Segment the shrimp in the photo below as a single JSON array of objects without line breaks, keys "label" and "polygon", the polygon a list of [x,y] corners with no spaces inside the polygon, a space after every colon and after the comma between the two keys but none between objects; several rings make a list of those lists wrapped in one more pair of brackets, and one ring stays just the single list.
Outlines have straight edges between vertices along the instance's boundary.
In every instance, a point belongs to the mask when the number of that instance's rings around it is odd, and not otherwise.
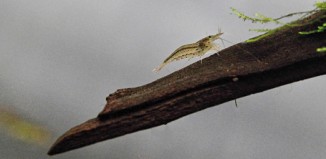
[{"label": "shrimp", "polygon": [[200,40],[195,43],[183,45],[177,49],[169,56],[164,60],[162,64],[161,64],[152,71],[157,72],[159,71],[166,65],[171,62],[186,58],[190,59],[197,56],[202,56],[207,52],[212,49],[217,50],[219,49],[217,45],[213,43],[216,40],[221,38],[219,37],[223,34],[220,30],[218,34],[208,36]]}]

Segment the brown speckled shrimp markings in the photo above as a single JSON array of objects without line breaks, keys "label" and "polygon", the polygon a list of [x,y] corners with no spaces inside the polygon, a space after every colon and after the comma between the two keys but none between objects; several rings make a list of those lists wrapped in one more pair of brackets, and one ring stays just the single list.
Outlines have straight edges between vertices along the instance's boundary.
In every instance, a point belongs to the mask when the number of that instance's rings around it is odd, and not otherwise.
[{"label": "brown speckled shrimp markings", "polygon": [[208,36],[200,40],[195,43],[183,45],[177,49],[168,57],[164,60],[162,64],[161,64],[156,68],[153,71],[157,72],[161,70],[164,66],[171,62],[186,58],[190,58],[188,59],[198,56],[202,56],[208,51],[213,48],[214,49],[218,50],[218,47],[212,42],[214,41],[220,38],[220,37],[223,33],[220,32],[216,34]]}]

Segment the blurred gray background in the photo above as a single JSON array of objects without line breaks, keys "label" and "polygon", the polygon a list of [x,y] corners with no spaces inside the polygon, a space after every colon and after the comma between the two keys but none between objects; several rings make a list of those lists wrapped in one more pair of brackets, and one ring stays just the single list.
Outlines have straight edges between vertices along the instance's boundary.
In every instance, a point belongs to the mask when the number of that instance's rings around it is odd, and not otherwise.
[{"label": "blurred gray background", "polygon": [[[220,27],[224,33],[223,38],[236,44],[259,34],[247,31],[251,28],[274,27],[270,25],[261,25],[244,22],[231,13],[230,7],[234,7],[248,15],[258,12],[268,16],[277,17],[291,12],[312,10],[315,0],[277,0],[229,1],[197,0],[163,1],[143,0],[135,1],[73,0],[65,1],[43,0],[0,0],[0,107],[9,107],[25,119],[37,123],[52,132],[51,141],[44,147],[29,144],[13,138],[4,133],[0,133],[0,158],[8,159],[25,158],[50,158],[46,154],[54,140],[72,127],[96,116],[102,109],[105,103],[105,97],[119,88],[136,87],[158,79],[199,59],[180,61],[167,66],[160,73],[153,73],[152,69],[158,65],[172,52],[181,45],[194,42],[210,34],[215,34]],[[76,158],[145,159],[187,158],[224,159],[238,158],[245,159],[259,159],[290,158],[301,159],[312,158],[317,159],[326,157],[326,110],[325,106],[326,82],[325,75],[291,84],[261,93],[238,99],[239,108],[235,107],[234,102],[229,102],[182,118],[166,125],[131,134],[52,157],[60,159]]]}]

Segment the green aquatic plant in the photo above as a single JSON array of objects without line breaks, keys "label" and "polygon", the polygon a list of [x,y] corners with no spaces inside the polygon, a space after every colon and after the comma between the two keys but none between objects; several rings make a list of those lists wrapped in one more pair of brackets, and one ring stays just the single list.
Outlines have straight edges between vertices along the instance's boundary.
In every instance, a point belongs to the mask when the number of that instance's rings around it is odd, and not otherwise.
[{"label": "green aquatic plant", "polygon": [[231,7],[232,12],[240,18],[244,20],[244,21],[248,20],[252,22],[253,23],[259,23],[263,24],[266,23],[273,22],[277,24],[283,24],[279,21],[274,19],[263,15],[258,13],[255,14],[255,17],[252,17],[248,16],[234,8]]},{"label": "green aquatic plant", "polygon": [[315,51],[320,52],[326,52],[326,47],[320,47],[322,48],[317,48],[317,50]]},{"label": "green aquatic plant", "polygon": [[316,8],[320,9],[321,10],[326,10],[326,2],[325,1],[323,2],[316,2],[315,4]]},{"label": "green aquatic plant", "polygon": [[[298,33],[301,35],[308,35],[312,34],[321,33],[325,31],[326,29],[326,23],[323,23],[323,25],[317,27],[317,29],[309,31],[304,31]],[[318,48],[315,50],[318,52],[326,52],[326,46],[322,46],[324,47]]]},{"label": "green aquatic plant", "polygon": [[249,31],[260,32],[268,32],[273,30],[271,29],[249,29]]},{"label": "green aquatic plant", "polygon": [[[288,23],[284,23],[279,20],[297,15],[302,15],[301,18],[301,19],[311,14],[321,10],[326,10],[326,3],[325,1],[321,2],[317,2],[314,4],[316,8],[312,10],[308,11],[298,12],[288,14],[277,18],[273,18],[257,13],[256,12],[255,17],[251,17],[241,12],[234,8],[231,8],[233,14],[237,15],[237,16],[245,21],[247,20],[252,22],[253,23],[262,23],[260,24],[273,23],[279,25],[283,25],[283,26],[273,29],[249,29],[249,31],[261,32],[265,32],[265,34],[246,40],[246,42],[250,43],[251,42],[255,42],[264,38],[278,31],[287,27],[291,27],[301,25],[294,22]],[[324,25],[323,28],[325,27]]]},{"label": "green aquatic plant", "polygon": [[326,29],[326,23],[322,23],[324,24],[320,26],[319,25],[317,29],[309,31],[304,32],[304,31],[298,33],[302,35],[307,35],[311,34],[324,32]]}]

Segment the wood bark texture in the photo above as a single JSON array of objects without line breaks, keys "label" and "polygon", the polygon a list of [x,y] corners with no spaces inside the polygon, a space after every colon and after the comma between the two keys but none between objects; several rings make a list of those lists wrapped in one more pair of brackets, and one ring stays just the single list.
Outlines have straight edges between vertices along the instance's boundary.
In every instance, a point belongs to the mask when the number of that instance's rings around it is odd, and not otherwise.
[{"label": "wood bark texture", "polygon": [[102,141],[164,124],[198,111],[232,100],[255,93],[261,92],[270,89],[293,82],[321,75],[326,73],[326,53],[317,53],[315,49],[326,45],[326,37],[325,33],[321,33],[309,35],[299,35],[298,31],[307,31],[316,29],[318,25],[325,23],[325,12],[319,12],[299,21],[300,26],[292,27],[287,27],[265,38],[253,43],[240,43],[220,51],[219,55],[215,54],[211,56],[153,82],[139,87],[133,88],[120,89],[106,97],[107,103],[102,111],[96,118],[87,121],[69,130],[58,139],[47,154],[51,155],[60,153],[75,149]]}]

